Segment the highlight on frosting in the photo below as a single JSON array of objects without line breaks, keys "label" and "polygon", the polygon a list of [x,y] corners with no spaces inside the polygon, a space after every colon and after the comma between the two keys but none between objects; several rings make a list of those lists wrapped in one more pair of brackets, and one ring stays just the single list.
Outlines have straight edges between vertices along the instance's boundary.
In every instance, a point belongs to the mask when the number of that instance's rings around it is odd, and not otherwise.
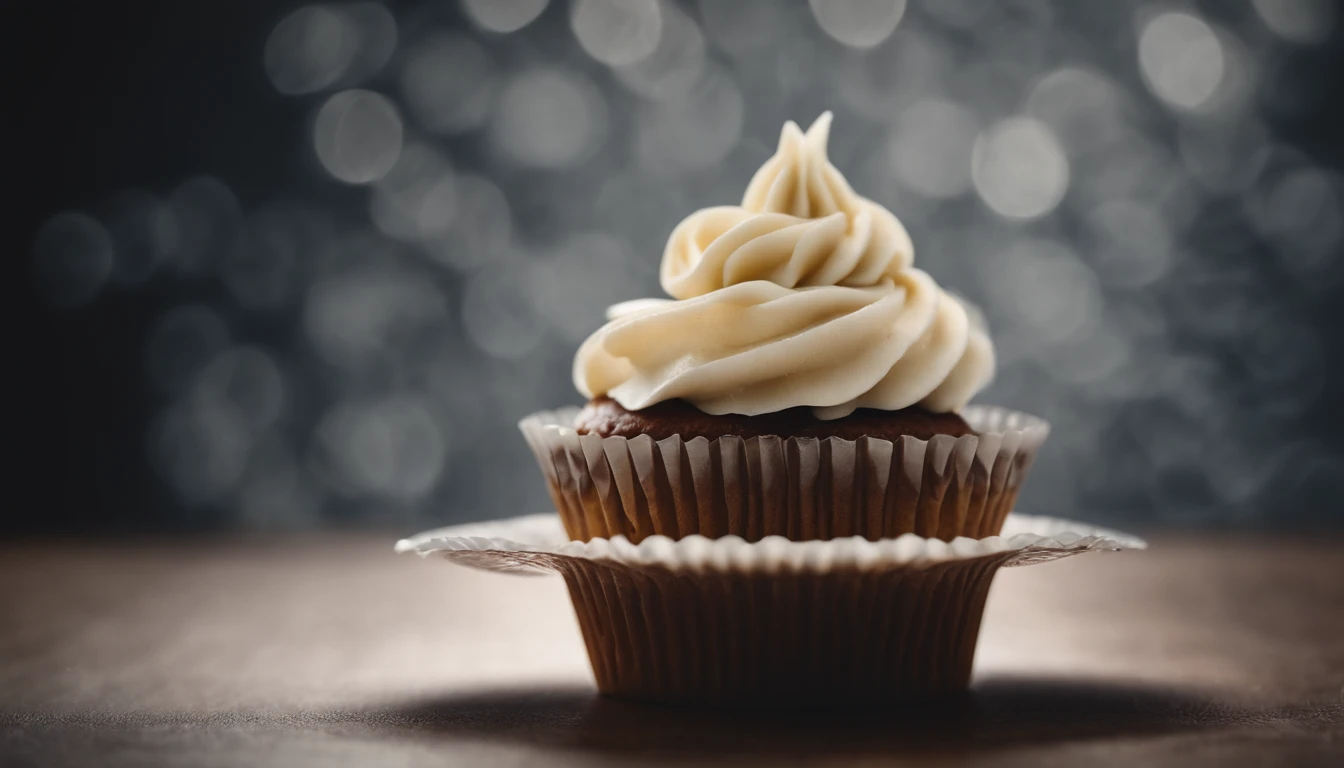
[{"label": "highlight on frosting", "polygon": [[616,305],[608,311],[609,322],[582,344],[574,361],[574,382],[587,398],[607,394],[629,410],[638,410],[668,399],[685,399],[706,413],[755,415],[808,405],[820,419],[840,418],[859,408],[894,410],[914,405],[936,412],[956,411],[993,377],[995,353],[979,317],[913,265],[913,246],[902,224],[885,208],[856,194],[826,156],[831,113],[824,113],[805,134],[791,121],[785,124],[777,151],[751,179],[741,205],[706,208],[692,214],[673,230],[664,252],[660,274],[662,287],[674,300],[641,299]]}]

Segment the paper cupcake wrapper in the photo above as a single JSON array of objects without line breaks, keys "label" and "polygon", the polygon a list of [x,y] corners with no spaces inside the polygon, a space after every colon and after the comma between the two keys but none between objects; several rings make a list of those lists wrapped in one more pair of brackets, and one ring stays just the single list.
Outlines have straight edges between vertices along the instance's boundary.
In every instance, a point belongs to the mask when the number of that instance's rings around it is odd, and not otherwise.
[{"label": "paper cupcake wrapper", "polygon": [[655,440],[645,434],[633,438],[581,435],[572,428],[577,408],[541,412],[525,418],[519,425],[539,463],[553,501],[571,538],[581,541],[623,535],[635,543],[655,534],[676,538],[697,534],[715,538],[734,534],[752,542],[777,534],[793,540],[830,539],[856,535],[873,540],[913,533],[929,538],[981,537],[997,535],[1048,432],[1048,423],[1034,416],[991,406],[970,406],[961,414],[978,434],[955,437],[942,434],[926,441],[907,436],[894,441],[866,437],[856,441],[833,438],[734,437]]},{"label": "paper cupcake wrapper", "polygon": [[875,542],[858,537],[798,543],[774,536],[752,544],[738,537],[714,539],[692,536],[676,540],[654,535],[635,545],[624,538],[570,541],[558,518],[549,514],[427,532],[397,543],[397,551],[444,557],[474,567],[516,573],[558,573],[565,577],[600,692],[654,702],[712,705],[784,705],[894,701],[956,693],[968,684],[984,604],[994,573],[1002,566],[1025,565],[1090,551],[1145,547],[1136,537],[1063,520],[1012,515],[1004,526],[1009,536],[944,541],[911,535]]}]

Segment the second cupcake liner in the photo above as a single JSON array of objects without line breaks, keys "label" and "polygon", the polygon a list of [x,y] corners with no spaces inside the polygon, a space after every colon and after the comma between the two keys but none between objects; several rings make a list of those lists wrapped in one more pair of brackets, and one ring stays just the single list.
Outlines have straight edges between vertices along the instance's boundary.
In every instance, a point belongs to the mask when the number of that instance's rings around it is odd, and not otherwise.
[{"label": "second cupcake liner", "polygon": [[554,513],[429,531],[399,542],[396,550],[440,557],[477,568],[521,574],[560,573],[566,582],[599,690],[606,694],[647,701],[707,705],[808,706],[901,701],[955,694],[968,685],[984,604],[995,573],[1000,567],[1031,564],[1091,551],[1144,548],[1135,537],[1071,521],[1012,514],[1004,527],[1009,536],[944,541],[909,535],[872,543],[859,537],[794,543],[777,537],[750,544],[737,537],[711,539],[695,536],[675,540],[654,536],[637,545],[622,538],[571,541]]},{"label": "second cupcake liner", "polygon": [[968,686],[983,608],[994,573],[1012,554],[1000,554],[933,565],[872,570],[849,568],[824,572],[749,573],[717,570],[692,574],[619,563],[571,559],[558,564],[570,593],[598,687],[604,693],[632,699],[670,703],[780,705],[840,700],[851,703],[949,695]]},{"label": "second cupcake liner", "polygon": [[926,441],[907,436],[895,441],[866,437],[856,441],[833,438],[734,437],[655,440],[645,434],[634,438],[581,435],[572,428],[577,408],[541,412],[525,418],[519,426],[537,459],[568,536],[579,541],[623,535],[635,543],[655,534],[675,539],[697,534],[712,538],[735,535],[752,542],[774,534],[794,540],[828,539],[859,535],[872,541],[909,533],[948,541],[958,536],[980,538],[997,534],[1013,505],[1019,489],[1050,429],[1044,419],[994,406],[970,406],[961,413],[976,433],[959,437],[940,435]]}]

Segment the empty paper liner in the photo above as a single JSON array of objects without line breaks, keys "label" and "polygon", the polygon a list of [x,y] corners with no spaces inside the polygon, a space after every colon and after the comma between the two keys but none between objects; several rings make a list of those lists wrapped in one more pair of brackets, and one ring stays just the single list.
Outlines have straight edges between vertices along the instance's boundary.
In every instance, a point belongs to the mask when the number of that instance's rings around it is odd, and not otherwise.
[{"label": "empty paper liner", "polygon": [[820,705],[897,701],[956,693],[968,684],[984,603],[994,574],[1001,566],[1030,564],[1087,551],[1144,547],[1142,540],[1120,533],[1050,518],[1010,515],[1003,536],[945,541],[909,535],[875,542],[858,537],[800,543],[773,536],[752,544],[738,537],[711,539],[695,535],[678,540],[653,535],[636,545],[623,538],[570,541],[556,515],[538,515],[491,523],[436,530],[397,543],[397,551],[442,556],[474,567],[511,572],[562,574],[570,592],[599,689],[606,694],[657,702],[718,705]]},{"label": "empty paper liner", "polygon": [[939,435],[926,441],[907,436],[895,441],[876,439],[734,437],[653,440],[647,434],[631,438],[579,434],[572,426],[577,408],[536,413],[519,424],[538,461],[553,502],[570,537],[582,541],[621,535],[636,543],[655,534],[675,539],[697,534],[712,538],[734,535],[751,542],[775,535],[798,541],[860,536],[874,541],[910,533],[929,538],[983,537],[998,534],[1049,428],[1046,422],[1033,416],[990,406],[968,406],[961,414],[977,433],[958,437]]}]

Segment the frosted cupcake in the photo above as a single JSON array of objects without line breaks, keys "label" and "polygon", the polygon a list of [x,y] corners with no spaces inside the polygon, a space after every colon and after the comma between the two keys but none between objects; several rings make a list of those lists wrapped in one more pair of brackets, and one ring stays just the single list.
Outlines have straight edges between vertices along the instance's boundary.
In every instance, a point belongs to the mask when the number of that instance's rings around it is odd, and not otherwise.
[{"label": "frosted cupcake", "polygon": [[574,385],[590,401],[585,408],[534,414],[520,425],[540,464],[569,537],[582,541],[623,535],[635,543],[650,535],[761,538],[775,534],[797,541],[858,535],[873,540],[913,533],[929,538],[984,537],[998,534],[1049,426],[1038,418],[1000,408],[965,405],[994,376],[994,349],[980,316],[913,265],[913,246],[904,228],[889,210],[856,194],[826,156],[831,115],[827,112],[804,134],[794,122],[785,124],[777,151],[751,179],[741,205],[707,208],[694,213],[673,230],[662,259],[661,284],[671,298],[630,301],[608,310],[609,321],[580,347],[574,363]]}]

